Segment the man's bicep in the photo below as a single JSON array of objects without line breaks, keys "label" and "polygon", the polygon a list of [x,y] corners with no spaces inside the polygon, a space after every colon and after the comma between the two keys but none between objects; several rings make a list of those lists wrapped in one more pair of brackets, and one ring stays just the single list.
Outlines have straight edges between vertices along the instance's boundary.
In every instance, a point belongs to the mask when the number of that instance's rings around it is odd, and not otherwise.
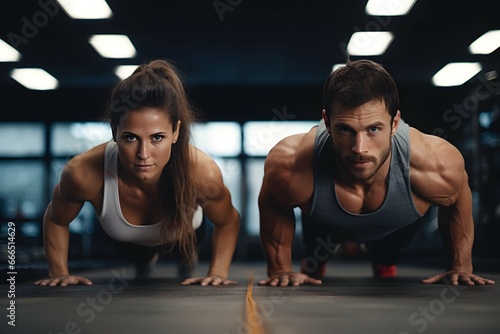
[{"label": "man's bicep", "polygon": [[268,227],[269,225],[276,226],[290,225],[295,226],[294,206],[291,202],[288,193],[272,187],[264,181],[259,196],[258,200],[260,219],[261,227],[264,225]]},{"label": "man's bicep", "polygon": [[440,206],[449,206],[453,204],[468,185],[468,178],[463,157],[460,151],[454,146],[445,140],[431,136],[424,136],[425,140],[422,143],[428,153],[422,164],[413,164],[413,158],[411,168],[411,179],[413,192],[427,202]]}]

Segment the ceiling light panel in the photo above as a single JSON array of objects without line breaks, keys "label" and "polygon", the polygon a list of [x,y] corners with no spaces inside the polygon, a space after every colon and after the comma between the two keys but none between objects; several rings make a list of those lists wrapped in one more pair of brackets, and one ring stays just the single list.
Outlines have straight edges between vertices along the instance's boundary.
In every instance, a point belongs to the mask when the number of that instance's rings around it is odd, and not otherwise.
[{"label": "ceiling light panel", "polygon": [[92,35],[88,40],[91,45],[102,57],[107,58],[130,58],[135,57],[137,53],[135,48],[128,36],[124,35]]},{"label": "ceiling light panel", "polygon": [[105,0],[56,0],[59,4],[67,14],[70,17],[74,19],[107,19],[112,17],[113,13],[108,5]]},{"label": "ceiling light panel", "polygon": [[119,65],[114,68],[114,72],[116,76],[120,78],[122,80],[130,76],[138,67],[138,65]]},{"label": "ceiling light panel", "polygon": [[20,60],[21,58],[21,54],[15,49],[7,43],[0,39],[0,61],[5,62],[15,62]]},{"label": "ceiling light panel", "polygon": [[10,76],[22,85],[29,89],[36,90],[51,90],[56,89],[59,85],[58,80],[44,70],[39,68],[24,68],[20,69],[12,69]]},{"label": "ceiling light panel", "polygon": [[466,82],[482,70],[481,64],[476,62],[469,63],[465,62],[457,62],[455,63],[450,63],[445,66],[433,76],[432,81],[435,86],[447,87],[454,86],[460,86]]},{"label": "ceiling light panel", "polygon": [[338,64],[334,64],[332,67],[331,72],[333,72],[338,69],[347,65],[344,63],[336,63]]},{"label": "ceiling light panel", "polygon": [[387,49],[393,40],[394,36],[391,32],[373,31],[369,31],[367,32],[355,32],[351,37],[347,47],[347,51],[349,55],[356,56],[368,56],[379,55],[384,54]]},{"label": "ceiling light panel", "polygon": [[414,4],[415,4],[416,0],[369,0],[365,8],[365,12],[369,15],[378,16],[398,16],[407,15],[410,11]]},{"label": "ceiling light panel", "polygon": [[492,30],[487,32],[480,37],[472,43],[469,47],[469,51],[474,54],[489,54],[496,50],[500,45],[500,30]]}]

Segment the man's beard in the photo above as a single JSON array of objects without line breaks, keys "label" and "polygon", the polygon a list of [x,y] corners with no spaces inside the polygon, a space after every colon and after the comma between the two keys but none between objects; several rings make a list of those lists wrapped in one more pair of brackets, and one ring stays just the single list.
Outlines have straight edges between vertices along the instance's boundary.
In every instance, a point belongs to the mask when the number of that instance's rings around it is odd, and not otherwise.
[{"label": "man's beard", "polygon": [[[386,150],[382,151],[380,161],[377,157],[369,155],[363,155],[351,156],[344,158],[346,168],[346,172],[350,175],[353,181],[358,182],[364,182],[372,179],[378,172],[381,167],[386,161],[390,155],[391,151],[391,146],[389,145]],[[368,162],[368,161],[373,163],[375,167],[371,171],[364,168],[349,168],[353,162]]]}]

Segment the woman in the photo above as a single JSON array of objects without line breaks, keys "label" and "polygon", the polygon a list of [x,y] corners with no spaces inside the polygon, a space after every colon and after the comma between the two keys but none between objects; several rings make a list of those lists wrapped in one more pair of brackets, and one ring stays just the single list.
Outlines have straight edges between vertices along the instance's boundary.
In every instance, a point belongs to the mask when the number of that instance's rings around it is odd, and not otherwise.
[{"label": "woman", "polygon": [[223,182],[221,172],[213,159],[188,143],[193,115],[181,82],[174,67],[166,61],[156,60],[141,66],[128,78],[120,82],[112,91],[109,115],[113,140],[95,147],[71,159],[63,170],[60,181],[55,187],[52,199],[47,208],[44,217],[44,243],[49,269],[49,277],[35,282],[36,285],[47,286],[82,284],[93,284],[88,278],[70,275],[67,263],[68,256],[69,224],[77,215],[86,201],[92,202],[104,230],[111,237],[121,242],[154,247],[166,245],[169,251],[175,247],[188,265],[192,266],[197,259],[196,230],[201,224],[203,212],[214,225],[212,244],[212,260],[206,277],[186,278],[181,284],[219,285],[237,283],[228,279],[228,271],[236,245],[239,228],[239,214],[232,205],[230,193]]}]

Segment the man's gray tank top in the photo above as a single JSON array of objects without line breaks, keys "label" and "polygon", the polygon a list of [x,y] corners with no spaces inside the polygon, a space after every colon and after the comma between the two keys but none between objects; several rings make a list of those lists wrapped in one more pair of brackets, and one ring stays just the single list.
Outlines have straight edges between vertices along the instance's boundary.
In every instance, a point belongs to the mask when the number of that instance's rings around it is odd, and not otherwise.
[{"label": "man's gray tank top", "polygon": [[304,215],[304,224],[325,224],[335,232],[336,236],[346,240],[359,241],[367,241],[380,239],[395,231],[411,224],[422,217],[415,206],[412,196],[410,185],[409,169],[410,157],[409,126],[401,119],[397,132],[392,138],[392,151],[388,182],[388,190],[383,203],[377,210],[371,213],[361,214],[351,213],[342,208],[336,196],[334,179],[332,171],[336,168],[332,148],[332,140],[322,120],[318,126],[315,140],[313,165],[314,171],[314,190],[311,209],[308,215]]}]

